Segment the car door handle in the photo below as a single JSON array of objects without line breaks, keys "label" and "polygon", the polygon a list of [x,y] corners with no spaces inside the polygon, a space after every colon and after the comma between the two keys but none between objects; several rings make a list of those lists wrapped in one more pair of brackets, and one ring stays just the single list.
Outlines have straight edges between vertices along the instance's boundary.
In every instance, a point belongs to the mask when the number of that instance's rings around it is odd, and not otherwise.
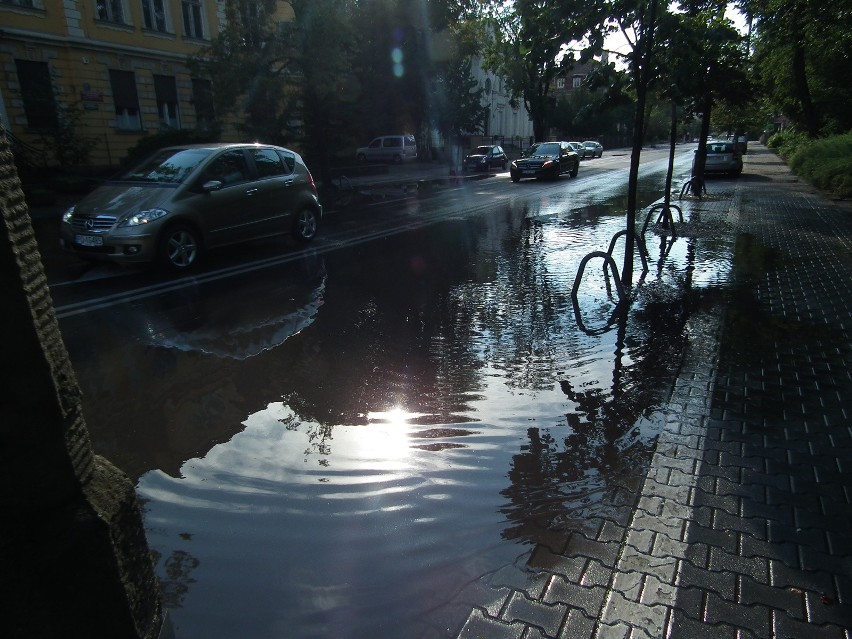
[{"label": "car door handle", "polygon": [[258,192],[258,188],[251,188],[246,191],[246,195],[249,196],[256,194]]}]

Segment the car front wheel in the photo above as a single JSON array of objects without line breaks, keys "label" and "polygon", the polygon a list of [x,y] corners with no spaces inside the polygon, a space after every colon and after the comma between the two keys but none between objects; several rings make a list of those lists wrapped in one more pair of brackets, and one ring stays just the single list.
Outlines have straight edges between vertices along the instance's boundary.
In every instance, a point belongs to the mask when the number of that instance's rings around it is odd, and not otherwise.
[{"label": "car front wheel", "polygon": [[302,243],[310,242],[316,235],[318,224],[318,218],[316,212],[310,208],[304,208],[298,213],[294,222],[293,233],[296,240]]},{"label": "car front wheel", "polygon": [[167,229],[160,242],[159,258],[162,264],[167,268],[178,271],[189,269],[197,262],[201,252],[201,245],[198,233],[193,228],[183,225],[177,225]]},{"label": "car front wheel", "polygon": [[569,174],[571,178],[573,178],[577,177],[578,173],[579,165],[579,161],[576,161],[574,165]]}]

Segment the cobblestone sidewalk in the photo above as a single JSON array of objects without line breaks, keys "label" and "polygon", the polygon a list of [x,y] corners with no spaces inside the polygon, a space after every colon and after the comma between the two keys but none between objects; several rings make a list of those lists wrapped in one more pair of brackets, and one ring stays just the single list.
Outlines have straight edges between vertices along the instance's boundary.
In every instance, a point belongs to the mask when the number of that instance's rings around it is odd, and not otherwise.
[{"label": "cobblestone sidewalk", "polygon": [[754,144],[732,196],[685,204],[724,221],[735,237],[734,281],[724,299],[691,316],[687,330],[692,337],[668,402],[656,417],[664,422],[647,476],[625,480],[623,499],[614,502],[607,516],[579,522],[573,534],[554,532],[528,555],[524,565],[471,587],[462,597],[474,606],[459,637],[634,639],[638,638],[789,639],[852,638],[852,482],[848,473],[852,465],[852,348],[848,334],[852,323],[852,212],[846,204],[830,202],[797,182],[779,159],[763,147]]}]

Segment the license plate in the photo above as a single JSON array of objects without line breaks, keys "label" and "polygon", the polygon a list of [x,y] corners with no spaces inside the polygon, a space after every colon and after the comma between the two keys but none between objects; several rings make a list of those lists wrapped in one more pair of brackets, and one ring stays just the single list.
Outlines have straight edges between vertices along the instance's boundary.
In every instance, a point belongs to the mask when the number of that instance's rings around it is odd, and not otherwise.
[{"label": "license plate", "polygon": [[75,235],[75,243],[82,246],[94,247],[103,245],[103,238],[99,236],[81,235]]},{"label": "license plate", "polygon": [[534,170],[523,170],[522,173],[526,175],[533,175],[537,172]]}]

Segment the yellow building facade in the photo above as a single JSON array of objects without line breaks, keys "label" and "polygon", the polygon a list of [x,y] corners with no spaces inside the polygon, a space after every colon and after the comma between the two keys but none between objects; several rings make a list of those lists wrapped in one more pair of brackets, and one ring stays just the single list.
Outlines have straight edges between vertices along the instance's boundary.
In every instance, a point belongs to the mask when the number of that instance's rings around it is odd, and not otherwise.
[{"label": "yellow building facade", "polygon": [[[89,165],[117,165],[143,136],[171,129],[205,129],[215,121],[208,79],[192,77],[186,59],[208,44],[225,24],[225,0],[0,0],[0,117],[14,145],[42,154],[44,162],[56,164],[47,134],[59,118],[75,117],[74,134],[95,142],[88,161]],[[292,10],[287,2],[279,2],[280,19],[292,19]]]}]

